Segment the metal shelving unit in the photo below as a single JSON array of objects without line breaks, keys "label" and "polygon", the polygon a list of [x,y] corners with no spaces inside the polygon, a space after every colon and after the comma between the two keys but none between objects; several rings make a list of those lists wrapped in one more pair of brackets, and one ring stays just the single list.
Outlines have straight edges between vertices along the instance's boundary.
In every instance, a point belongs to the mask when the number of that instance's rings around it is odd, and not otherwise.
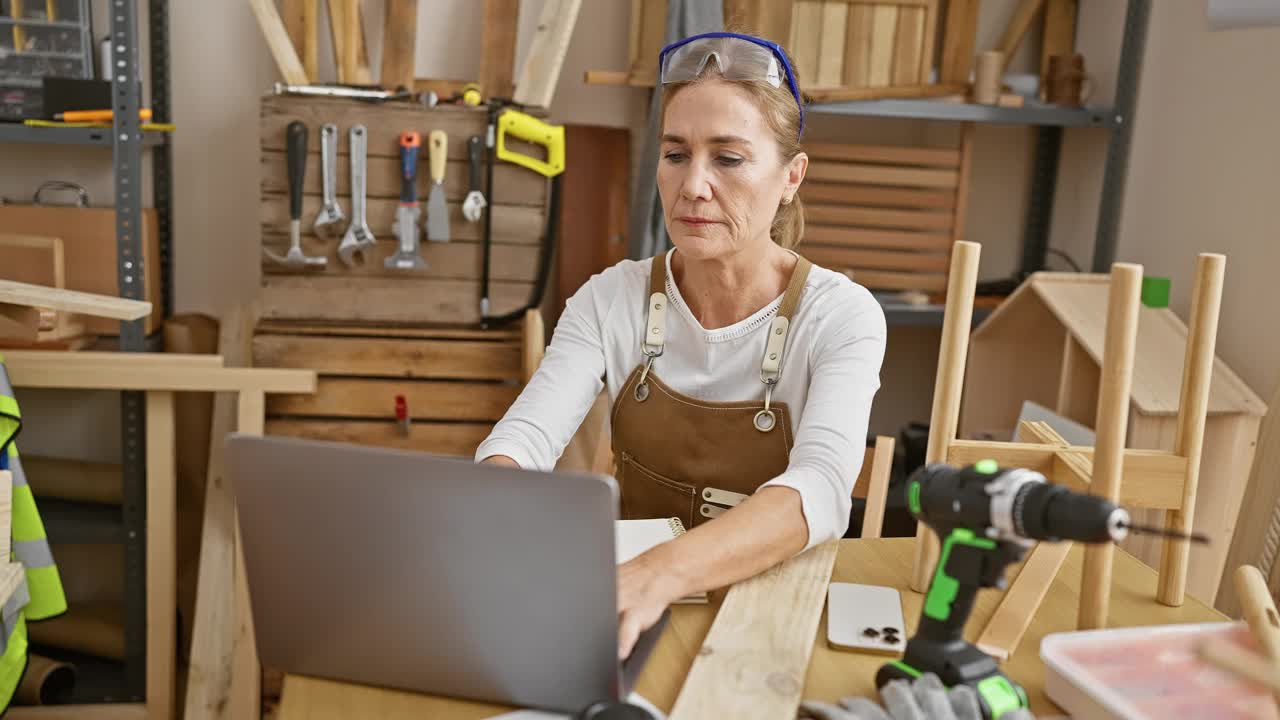
[{"label": "metal shelving unit", "polygon": [[[1015,276],[1007,281],[1010,290],[1031,274],[1045,268],[1064,128],[1102,128],[1109,132],[1100,206],[1090,270],[1107,273],[1114,259],[1140,73],[1152,0],[1127,0],[1114,108],[1067,108],[1030,101],[1018,108],[921,100],[880,100],[810,105],[808,112],[818,114],[1022,125],[1037,127],[1036,145],[1020,266]],[[942,323],[942,306],[912,306],[883,303],[889,324],[925,325]]]},{"label": "metal shelving unit", "polygon": [[[109,0],[110,38],[114,67],[103,70],[110,73],[113,116],[113,128],[49,128],[0,123],[0,143],[26,143],[112,147],[119,285],[122,297],[143,300],[144,282],[141,229],[143,204],[142,172],[143,148],[151,148],[153,203],[158,215],[163,317],[170,317],[173,308],[170,255],[171,225],[171,150],[166,134],[139,130],[139,55],[138,6],[143,0]],[[118,508],[44,499],[39,503],[52,542],[113,542],[125,545],[125,656],[122,673],[120,664],[102,661],[87,669],[103,670],[87,683],[85,692],[77,692],[77,702],[140,702],[145,700],[146,575],[145,558],[146,537],[145,408],[142,392],[121,392],[122,505]],[[151,67],[151,105],[155,122],[170,122],[168,0],[147,0]],[[120,352],[153,352],[163,349],[160,333],[145,337],[144,320],[122,322],[118,339],[105,344]]]}]

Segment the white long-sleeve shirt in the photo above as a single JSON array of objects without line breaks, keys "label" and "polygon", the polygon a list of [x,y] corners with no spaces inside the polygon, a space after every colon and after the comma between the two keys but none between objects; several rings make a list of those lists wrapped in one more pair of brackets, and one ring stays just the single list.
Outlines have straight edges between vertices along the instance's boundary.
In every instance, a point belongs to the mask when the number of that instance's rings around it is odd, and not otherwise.
[{"label": "white long-sleeve shirt", "polygon": [[[885,348],[886,328],[882,308],[867,290],[841,274],[814,265],[790,323],[780,378],[773,394],[774,401],[787,403],[794,442],[786,470],[763,486],[786,486],[798,491],[809,532],[807,548],[842,536],[848,526],[852,490],[864,457],[869,416]],[[592,277],[568,300],[539,369],[485,441],[477,448],[476,461],[495,455],[508,455],[524,468],[551,470],[604,386],[612,404],[633,369],[644,360],[639,347],[645,328],[651,260],[622,262]],[[672,278],[669,251],[666,255],[668,304],[665,352],[655,363],[652,371],[677,392],[705,401],[725,402],[764,399],[760,370],[769,324],[781,304],[781,296],[748,318],[727,327],[705,330],[689,310]]]}]

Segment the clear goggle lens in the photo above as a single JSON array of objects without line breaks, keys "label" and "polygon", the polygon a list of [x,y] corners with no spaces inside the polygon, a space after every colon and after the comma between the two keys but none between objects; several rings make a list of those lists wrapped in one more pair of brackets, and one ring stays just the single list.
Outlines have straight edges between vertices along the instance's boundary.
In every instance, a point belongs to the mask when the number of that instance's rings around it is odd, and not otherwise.
[{"label": "clear goggle lens", "polygon": [[778,88],[783,82],[782,72],[776,57],[770,49],[745,40],[731,37],[718,37],[695,40],[672,50],[663,58],[660,80],[662,84],[690,82],[700,77],[713,61],[723,79],[734,81],[764,81]]}]

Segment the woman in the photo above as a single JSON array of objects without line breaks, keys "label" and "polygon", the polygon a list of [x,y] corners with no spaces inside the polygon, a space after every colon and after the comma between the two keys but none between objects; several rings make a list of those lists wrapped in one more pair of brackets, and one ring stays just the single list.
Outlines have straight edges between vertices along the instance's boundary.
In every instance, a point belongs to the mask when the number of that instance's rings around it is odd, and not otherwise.
[{"label": "woman", "polygon": [[539,370],[475,455],[484,462],[547,470],[553,467],[603,386],[609,391],[613,445],[624,518],[679,516],[691,531],[622,565],[618,582],[620,653],[628,656],[639,633],[653,625],[673,600],[749,578],[811,546],[840,537],[848,527],[852,486],[859,470],[885,342],[884,314],[870,293],[841,274],[813,266],[792,250],[804,228],[798,193],[809,159],[800,149],[803,115],[798,87],[785,53],[775,44],[742,34],[708,33],[669,45],[660,55],[660,80],[664,86],[661,150],[657,182],[673,250],[652,260],[622,262],[593,277],[569,299]]}]

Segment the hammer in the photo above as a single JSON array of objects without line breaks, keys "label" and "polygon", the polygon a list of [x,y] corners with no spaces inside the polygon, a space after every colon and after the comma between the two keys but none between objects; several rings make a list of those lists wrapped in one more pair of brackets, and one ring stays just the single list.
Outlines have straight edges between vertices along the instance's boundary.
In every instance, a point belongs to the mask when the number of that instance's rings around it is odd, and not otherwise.
[{"label": "hammer", "polygon": [[308,140],[308,127],[300,121],[292,121],[287,128],[287,157],[290,193],[290,247],[286,256],[281,256],[264,247],[263,252],[274,261],[280,264],[292,267],[323,267],[327,265],[327,258],[305,256],[301,248],[300,238],[302,198]]}]

